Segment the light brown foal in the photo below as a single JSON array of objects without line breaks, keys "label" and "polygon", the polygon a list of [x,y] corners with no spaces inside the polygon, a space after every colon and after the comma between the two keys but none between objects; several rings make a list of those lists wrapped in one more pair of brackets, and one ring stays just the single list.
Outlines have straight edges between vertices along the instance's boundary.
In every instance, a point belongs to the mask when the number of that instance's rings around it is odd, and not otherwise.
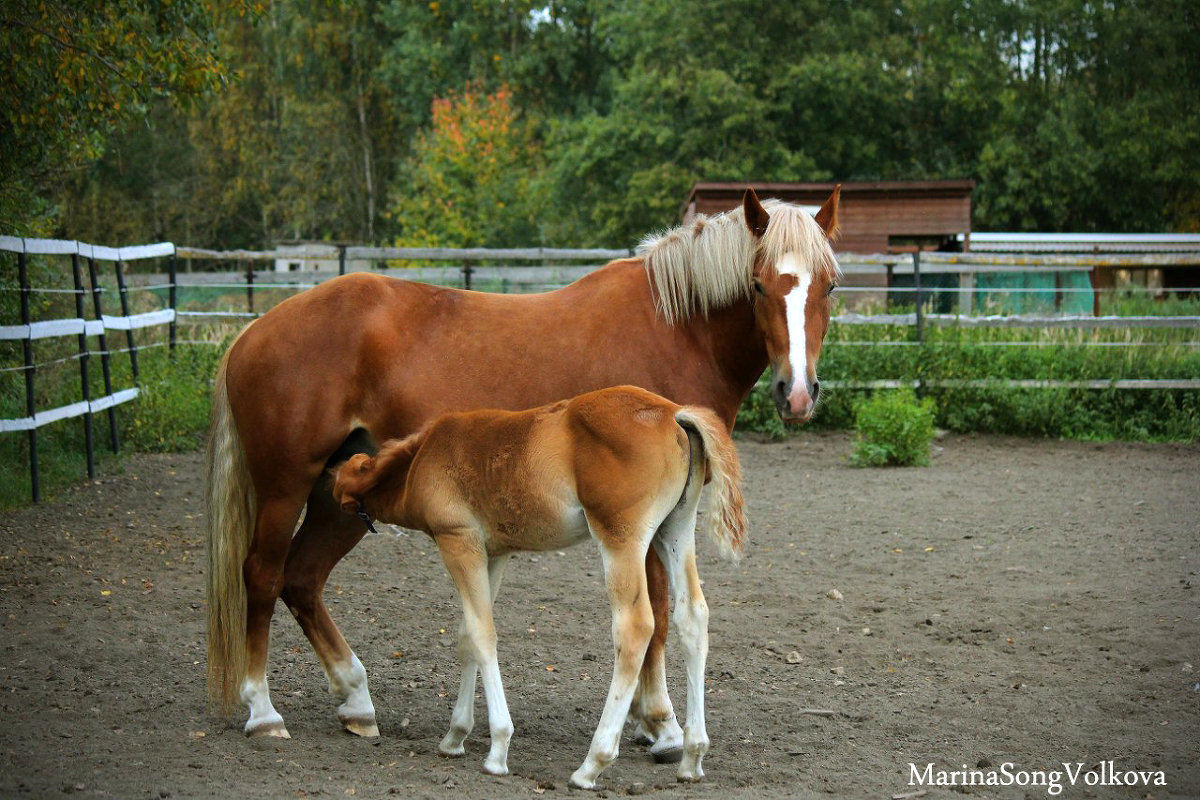
[{"label": "light brown foal", "polygon": [[687,691],[683,754],[677,774],[681,780],[699,780],[709,742],[704,723],[704,680],[708,613],[696,568],[694,535],[700,494],[707,475],[712,478],[710,528],[723,553],[734,557],[742,550],[745,527],[738,458],[721,419],[705,408],[681,406],[636,387],[617,387],[522,412],[487,410],[443,415],[418,434],[387,444],[374,458],[358,453],[334,471],[334,499],[345,511],[424,531],[434,539],[464,605],[458,645],[464,671],[449,730],[439,746],[442,753],[458,757],[472,727],[476,671],[482,673],[492,741],[483,769],[497,775],[507,774],[507,751],[513,731],[498,668],[492,608],[507,558],[512,552],[557,549],[594,537],[600,548],[612,610],[615,663],[610,690],[586,760],[571,777],[571,785],[593,789],[597,777],[614,760],[655,622],[647,590],[646,555],[652,545],[665,566],[674,607],[673,618],[685,652]]}]

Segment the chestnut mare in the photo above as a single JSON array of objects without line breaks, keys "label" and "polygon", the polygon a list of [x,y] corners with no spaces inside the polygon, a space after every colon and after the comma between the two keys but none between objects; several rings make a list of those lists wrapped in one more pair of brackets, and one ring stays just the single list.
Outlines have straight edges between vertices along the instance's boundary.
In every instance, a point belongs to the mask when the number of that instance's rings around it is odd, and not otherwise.
[{"label": "chestnut mare", "polygon": [[359,453],[334,472],[333,500],[345,511],[427,532],[434,540],[464,604],[459,639],[462,679],[449,730],[439,746],[444,755],[463,755],[463,741],[472,729],[476,673],[482,674],[492,744],[483,769],[495,775],[507,775],[507,753],[513,731],[498,667],[492,608],[510,553],[558,549],[593,537],[599,544],[611,608],[615,661],[609,693],[586,760],[571,777],[571,786],[594,789],[597,776],[617,757],[620,737],[655,623],[647,591],[645,560],[652,546],[665,567],[676,625],[685,654],[687,687],[683,753],[677,775],[682,780],[699,781],[709,743],[704,722],[704,674],[708,643],[708,612],[696,567],[694,538],[700,494],[707,474],[711,479],[709,519],[712,536],[724,554],[736,557],[742,549],[746,527],[737,454],[722,420],[706,408],[680,406],[637,387],[614,387],[522,412],[484,410],[446,414],[415,435],[385,445],[374,458]]},{"label": "chestnut mare", "polygon": [[[522,410],[609,386],[634,384],[683,404],[710,407],[730,430],[738,408],[768,364],[777,409],[785,420],[806,421],[813,413],[819,389],[815,370],[828,323],[837,267],[828,239],[836,227],[837,189],[814,218],[796,205],[760,200],[748,190],[740,208],[686,225],[644,243],[643,255],[614,262],[557,291],[523,296],[485,294],[437,287],[365,273],[346,275],[287,299],[245,328],[226,353],[215,379],[208,459],[208,684],[210,697],[228,713],[237,697],[250,708],[246,733],[287,737],[283,719],[271,703],[266,676],[269,627],[277,599],[282,597],[321,660],[344,728],[363,736],[379,735],[365,670],[331,619],[321,595],[330,571],[366,533],[361,521],[340,513],[323,476],[327,468],[384,441],[413,434],[442,412],[488,408]],[[683,736],[667,693],[664,661],[668,608],[665,572],[653,548],[645,561],[655,627],[633,702],[638,734],[660,761],[680,757]]]}]

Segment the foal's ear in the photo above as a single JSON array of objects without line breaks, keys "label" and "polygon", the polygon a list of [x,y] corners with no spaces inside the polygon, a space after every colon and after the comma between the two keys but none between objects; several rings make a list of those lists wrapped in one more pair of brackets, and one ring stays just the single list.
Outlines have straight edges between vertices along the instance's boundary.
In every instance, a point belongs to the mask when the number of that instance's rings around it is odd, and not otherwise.
[{"label": "foal's ear", "polygon": [[374,459],[362,453],[353,456],[346,462],[332,471],[333,483],[332,494],[342,511],[352,514],[357,513],[361,506],[361,495],[372,487],[368,477],[374,466]]},{"label": "foal's ear", "polygon": [[769,220],[769,214],[762,206],[756,193],[752,187],[748,187],[743,198],[743,206],[746,223],[749,229],[757,238],[761,238],[765,233]]},{"label": "foal's ear", "polygon": [[825,233],[827,238],[834,239],[838,233],[838,208],[841,188],[841,184],[837,184],[830,196],[815,216],[815,220]]}]

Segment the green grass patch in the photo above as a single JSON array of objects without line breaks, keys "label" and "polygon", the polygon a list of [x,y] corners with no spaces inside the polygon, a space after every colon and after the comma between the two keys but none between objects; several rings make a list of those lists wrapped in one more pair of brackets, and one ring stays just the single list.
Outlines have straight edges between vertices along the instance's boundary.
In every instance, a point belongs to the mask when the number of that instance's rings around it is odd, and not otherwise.
[{"label": "green grass patch", "polygon": [[928,398],[918,401],[911,389],[899,389],[891,391],[879,392],[857,403],[855,407],[855,443],[850,462],[858,466],[927,466],[930,462],[930,446],[935,434],[934,421],[934,403]]}]

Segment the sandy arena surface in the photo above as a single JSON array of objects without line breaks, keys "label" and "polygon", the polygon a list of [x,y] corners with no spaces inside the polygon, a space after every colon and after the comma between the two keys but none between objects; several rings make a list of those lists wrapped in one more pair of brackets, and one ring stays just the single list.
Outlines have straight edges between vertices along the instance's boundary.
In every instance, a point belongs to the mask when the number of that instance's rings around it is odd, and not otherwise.
[{"label": "sandy arena surface", "polygon": [[[1066,443],[966,436],[941,440],[931,468],[862,470],[847,466],[848,435],[807,434],[780,445],[740,439],[752,528],[746,558],[737,568],[718,560],[709,542],[701,542],[701,570],[711,611],[706,781],[684,786],[631,740],[601,779],[599,797],[640,794],[690,798],[892,797],[927,790],[925,797],[1052,797],[1048,786],[956,787],[912,785],[912,767],[1050,780],[1058,769],[1063,797],[1200,797],[1200,446]],[[364,741],[341,731],[313,652],[281,605],[274,621],[270,677],[273,697],[295,739],[246,739],[236,720],[215,719],[204,708],[202,484],[199,455],[129,457],[123,474],[84,486],[51,504],[0,515],[0,797],[379,797],[481,798],[590,796],[566,786],[590,742],[612,672],[608,614],[595,547],[513,558],[496,612],[502,673],[516,730],[505,779],[481,774],[488,739],[482,699],[465,760],[436,755],[457,684],[457,601],[433,546],[423,534],[370,536],[335,570],[327,592],[332,612],[369,672],[383,737]],[[1112,766],[1124,783],[1127,771],[1160,772],[1167,786],[1112,786]],[[669,663],[672,698],[683,709],[682,663],[673,640]],[[1062,764],[1084,766],[1073,786]]]}]

